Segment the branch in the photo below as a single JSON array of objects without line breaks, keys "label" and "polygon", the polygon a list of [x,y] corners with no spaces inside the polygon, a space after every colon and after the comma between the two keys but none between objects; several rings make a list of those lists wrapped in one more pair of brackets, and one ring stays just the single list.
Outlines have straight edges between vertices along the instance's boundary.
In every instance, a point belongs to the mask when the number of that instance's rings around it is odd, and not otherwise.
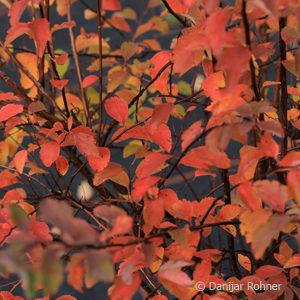
[{"label": "branch", "polygon": [[281,17],[279,20],[279,29],[280,35],[279,40],[280,62],[280,71],[281,93],[281,123],[284,130],[284,136],[281,141],[281,157],[284,157],[287,153],[287,104],[288,100],[287,83],[287,73],[285,68],[282,62],[286,60],[286,46],[284,41],[282,38],[281,33],[282,29],[286,26],[286,17]]},{"label": "branch", "polygon": [[101,17],[100,0],[97,0],[97,29],[98,33],[99,53],[99,119],[98,138],[98,142],[101,146],[101,136],[103,108],[103,100],[102,96],[103,86],[103,58],[102,39],[102,22]]},{"label": "branch", "polygon": [[167,9],[169,13],[175,17],[184,27],[189,27],[186,22],[185,20],[184,20],[175,12],[174,11],[170,6],[166,0],[162,0],[163,3]]},{"label": "branch", "polygon": [[[73,30],[70,26],[69,28],[69,33],[73,55],[75,63],[77,75],[80,91],[81,96],[81,100],[83,105],[84,112],[86,119],[88,126],[90,122],[89,118],[88,105],[85,93],[83,88],[82,87],[82,76],[77,52],[75,42]],[[70,0],[66,0],[67,8],[67,16],[68,22],[72,22],[71,15],[71,7]]]}]

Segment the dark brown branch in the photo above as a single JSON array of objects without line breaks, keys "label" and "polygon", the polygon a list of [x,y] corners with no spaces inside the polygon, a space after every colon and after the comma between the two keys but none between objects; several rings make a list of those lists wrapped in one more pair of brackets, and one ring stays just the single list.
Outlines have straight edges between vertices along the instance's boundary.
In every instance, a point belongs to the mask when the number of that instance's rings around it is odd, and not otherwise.
[{"label": "dark brown branch", "polygon": [[174,11],[170,6],[166,0],[162,0],[163,3],[167,9],[169,13],[175,17],[184,27],[189,27],[185,20],[184,20],[175,12]]},{"label": "dark brown branch", "polygon": [[[250,27],[248,21],[246,9],[246,0],[243,0],[242,5],[242,15],[244,27],[246,44],[251,52],[251,46],[250,31]],[[255,67],[251,56],[250,61],[250,68],[251,74],[252,88],[254,92],[256,100],[260,102],[261,98],[258,87],[257,87],[255,71]]]},{"label": "dark brown branch", "polygon": [[281,141],[281,157],[284,157],[287,153],[287,136],[286,131],[287,133],[287,104],[288,100],[287,83],[287,73],[283,63],[286,59],[286,45],[283,39],[282,38],[281,33],[282,29],[286,26],[286,18],[281,17],[279,20],[279,27],[280,35],[279,40],[280,62],[280,71],[281,93],[281,123],[284,130],[284,136]]},{"label": "dark brown branch", "polygon": [[101,144],[101,137],[102,125],[103,105],[103,100],[102,96],[103,90],[103,59],[102,38],[102,22],[101,17],[100,0],[97,0],[97,30],[98,34],[99,54],[99,104],[99,116],[98,120],[99,124],[98,133],[98,144],[102,145]]}]

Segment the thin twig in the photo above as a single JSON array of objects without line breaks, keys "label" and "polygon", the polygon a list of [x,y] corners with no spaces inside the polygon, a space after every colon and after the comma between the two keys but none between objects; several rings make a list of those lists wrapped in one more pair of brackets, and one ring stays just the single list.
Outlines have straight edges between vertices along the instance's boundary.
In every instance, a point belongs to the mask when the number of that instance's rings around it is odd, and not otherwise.
[{"label": "thin twig", "polygon": [[103,105],[103,100],[102,96],[103,90],[103,59],[102,54],[103,56],[102,39],[102,22],[101,17],[100,0],[97,0],[97,28],[98,34],[99,54],[99,116],[98,121],[99,119],[98,138],[98,144],[102,145],[101,144],[101,137],[102,125]]},{"label": "thin twig", "polygon": [[[89,114],[88,109],[88,105],[85,93],[83,88],[82,87],[82,75],[80,67],[80,65],[76,48],[74,35],[73,30],[70,26],[69,29],[69,33],[71,44],[72,51],[75,63],[78,81],[81,97],[83,108],[86,119],[87,124],[90,125]],[[67,8],[67,16],[68,22],[72,22],[71,13],[71,7],[70,0],[66,0]]]}]

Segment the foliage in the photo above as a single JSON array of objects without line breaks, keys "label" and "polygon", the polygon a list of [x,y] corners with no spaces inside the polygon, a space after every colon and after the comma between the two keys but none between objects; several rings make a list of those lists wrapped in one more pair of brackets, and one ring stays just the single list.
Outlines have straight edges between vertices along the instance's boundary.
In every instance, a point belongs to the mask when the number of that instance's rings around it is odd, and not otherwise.
[{"label": "foliage", "polygon": [[[175,297],[179,299],[276,299],[283,296],[287,299],[299,298],[299,209],[300,201],[299,102],[300,50],[297,45],[300,34],[300,2],[296,0],[238,0],[229,6],[228,1],[204,0],[151,0],[143,2],[143,14],[139,16],[125,1],[113,0],[91,1],[69,0],[20,0],[12,2],[2,0],[9,10],[10,26],[4,42],[0,41],[1,68],[0,79],[11,89],[0,93],[1,155],[0,187],[2,192],[0,215],[0,269],[2,279],[18,274],[20,281],[9,291],[0,293],[0,299],[23,299],[10,293],[21,283],[28,299],[34,299],[38,291],[42,291],[46,299],[51,299],[59,290],[65,279],[76,291],[83,293],[99,282],[111,283],[108,293],[109,299],[131,299],[139,289],[149,298],[160,300]],[[94,24],[95,32],[87,33],[84,27],[79,31],[70,11],[76,6],[84,9],[82,17]],[[235,290],[218,289],[200,291],[197,282],[221,284],[241,284],[242,288]],[[246,282],[281,285],[279,289],[249,289]],[[66,49],[57,49],[54,39],[59,36],[66,37]],[[66,21],[54,25],[51,17],[55,10]],[[162,48],[161,42],[169,36],[173,38],[170,49]],[[23,37],[35,48],[17,47]],[[19,72],[19,80],[11,79],[11,67]],[[76,299],[67,295],[56,299]]]}]

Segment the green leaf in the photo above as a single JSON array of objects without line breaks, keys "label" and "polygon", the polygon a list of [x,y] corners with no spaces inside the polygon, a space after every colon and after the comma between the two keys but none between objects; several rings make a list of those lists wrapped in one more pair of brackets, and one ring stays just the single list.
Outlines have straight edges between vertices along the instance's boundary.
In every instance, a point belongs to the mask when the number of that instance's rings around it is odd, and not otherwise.
[{"label": "green leaf", "polygon": [[192,89],[190,85],[190,84],[185,81],[181,80],[182,81],[179,81],[177,85],[178,85],[179,92],[184,95],[189,96],[192,94]]}]

